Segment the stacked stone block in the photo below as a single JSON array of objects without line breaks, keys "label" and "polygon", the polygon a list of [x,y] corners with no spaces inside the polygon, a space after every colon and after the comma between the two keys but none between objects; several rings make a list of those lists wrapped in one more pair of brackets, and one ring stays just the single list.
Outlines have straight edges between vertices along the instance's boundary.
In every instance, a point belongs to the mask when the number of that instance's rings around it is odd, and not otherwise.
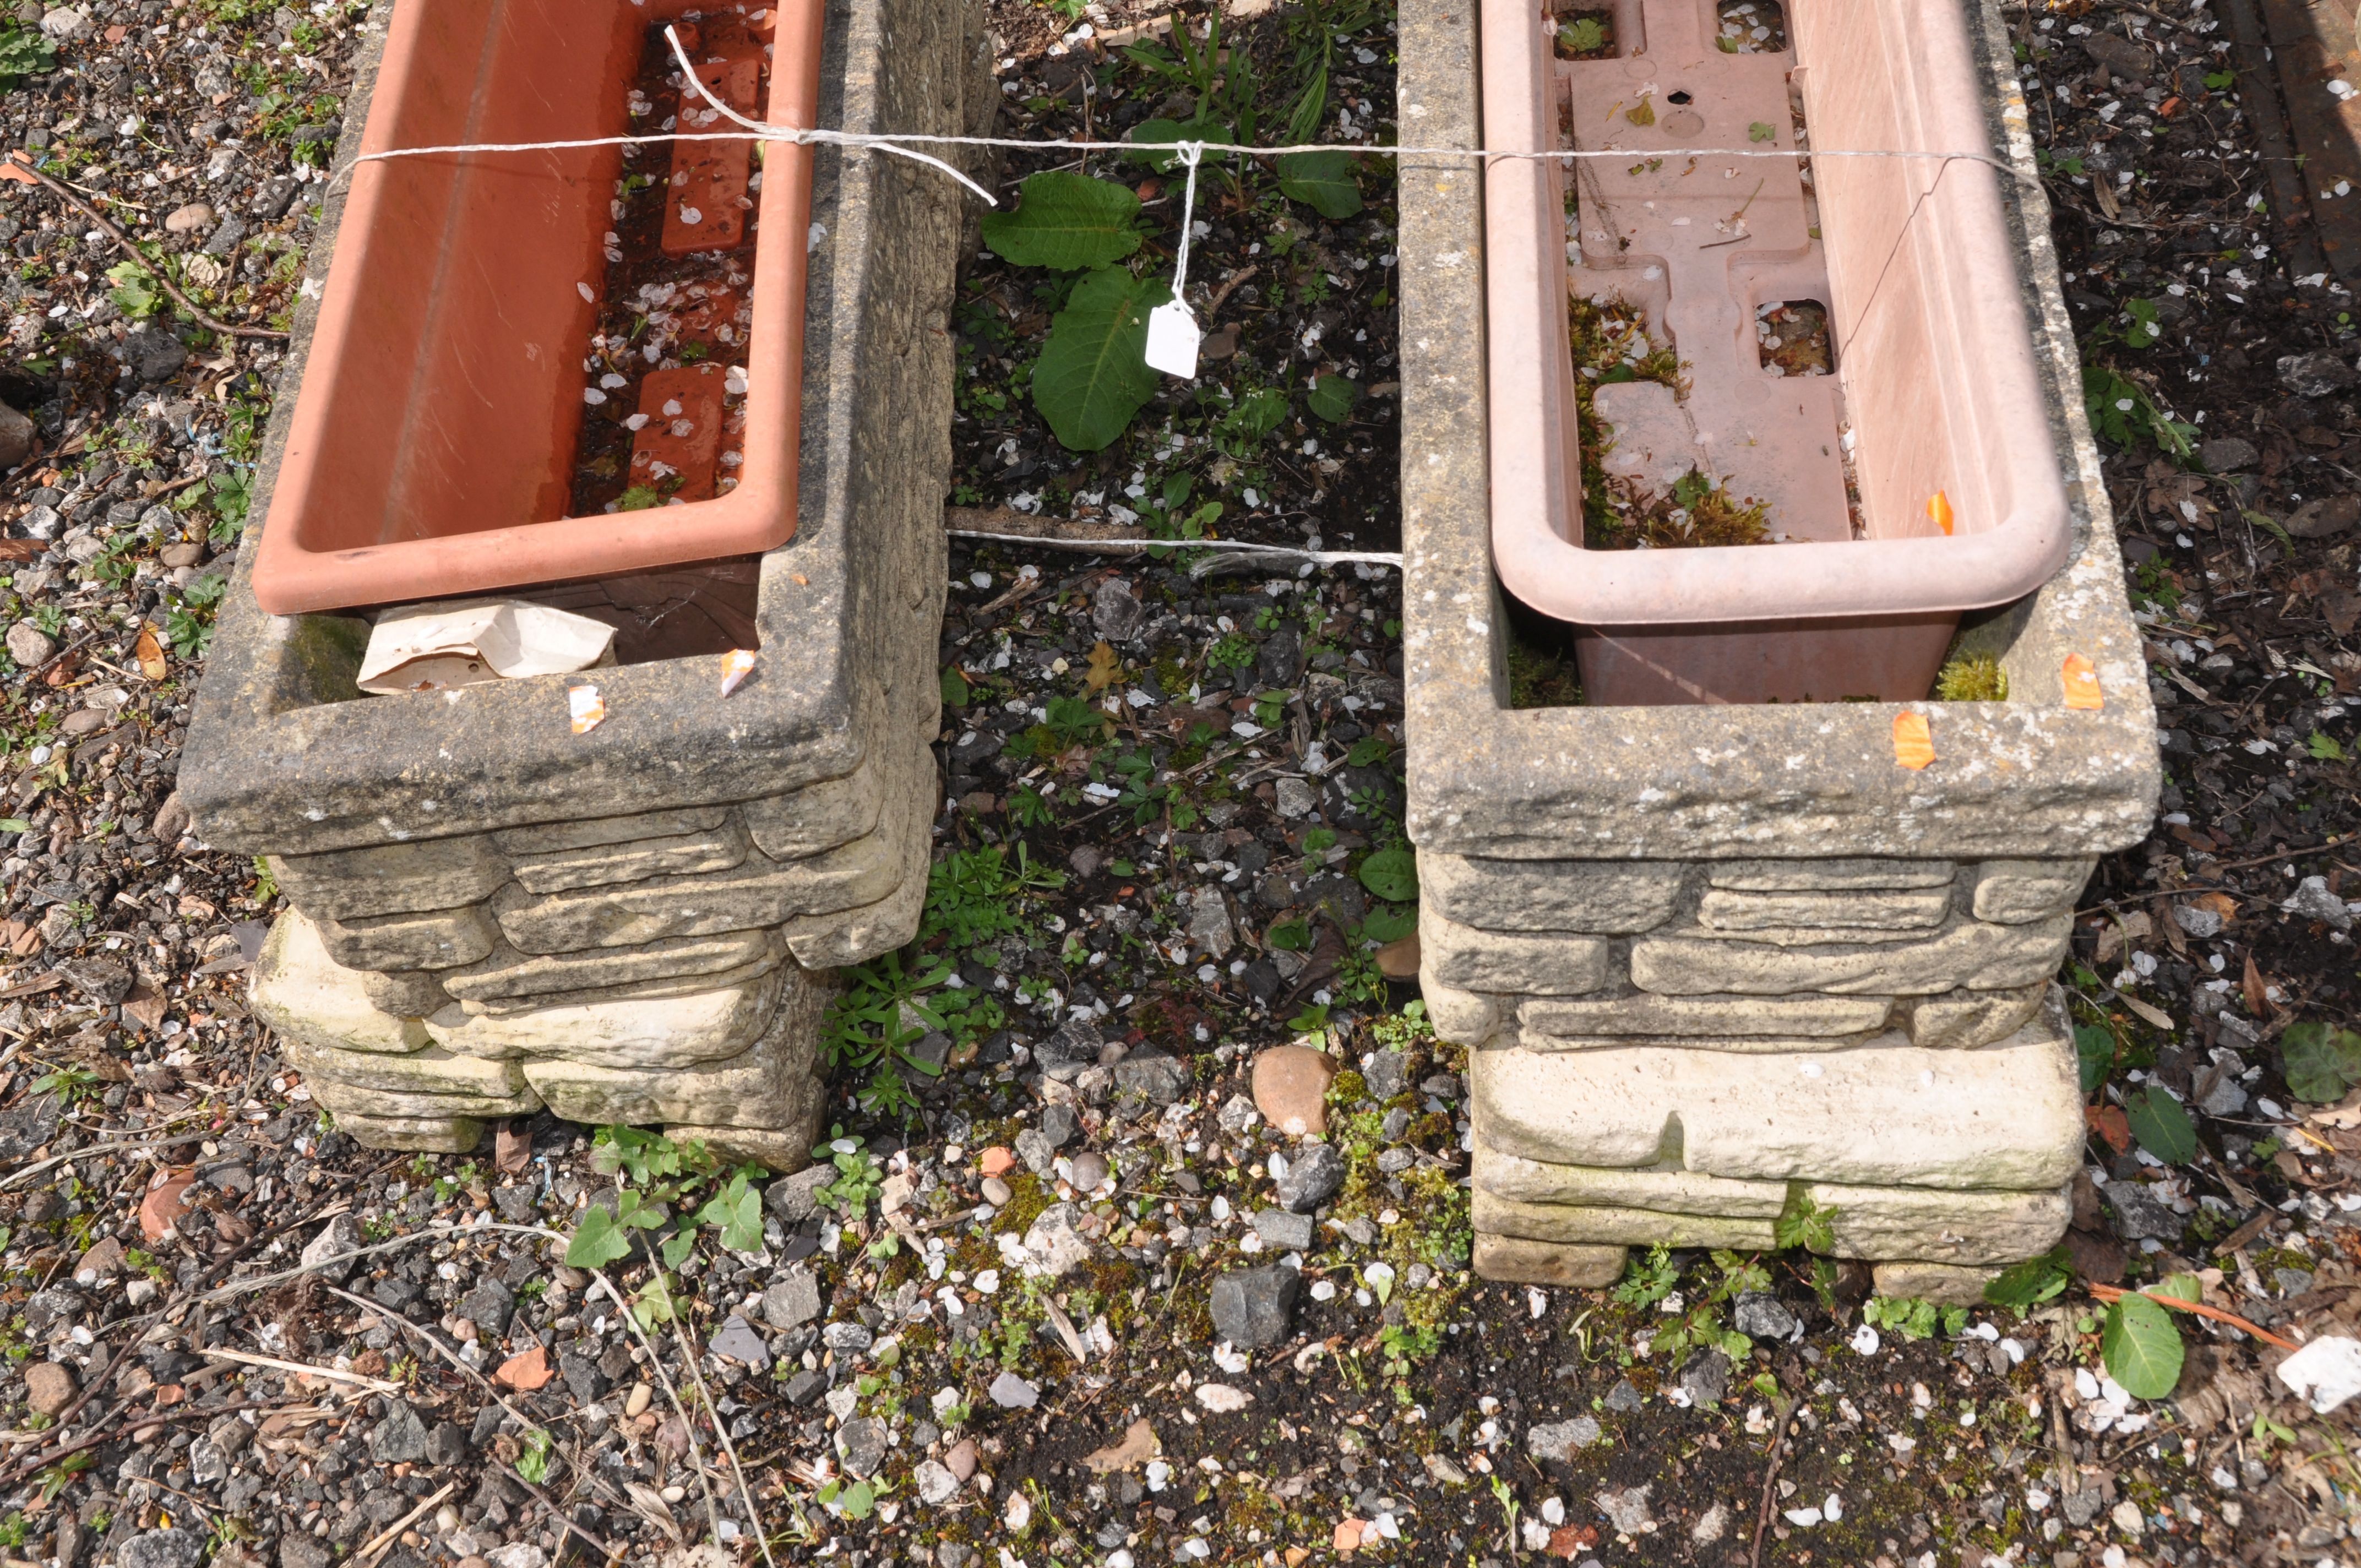
[{"label": "stacked stone block", "polygon": [[2051,986],[2091,861],[1740,860],[1702,863],[1520,861],[1422,854],[1422,984],[1437,1033],[1473,1050],[1475,1224],[1493,1264],[1556,1248],[1559,1260],[1618,1267],[1627,1243],[1768,1248],[1780,1213],[1799,1201],[1831,1213],[1838,1252],[1977,1272],[2045,1250],[2063,1233],[2082,1127],[2069,1026]]},{"label": "stacked stone block", "polygon": [[[457,1151],[476,1146],[488,1120],[543,1110],[584,1123],[651,1124],[784,1169],[807,1161],[822,1107],[815,1059],[837,969],[911,940],[924,905],[939,774],[931,749],[940,713],[935,656],[947,568],[939,505],[948,485],[953,362],[948,325],[966,199],[941,172],[832,147],[815,155],[796,534],[760,561],[754,672],[728,696],[711,654],[396,696],[363,696],[353,680],[369,627],[356,614],[270,618],[255,603],[246,560],[227,594],[180,784],[198,833],[215,847],[264,856],[288,903],[255,969],[252,1002],[319,1102],[364,1144]],[[980,8],[963,0],[831,0],[825,26],[821,123],[858,131],[984,135],[999,101]],[[264,448],[253,515],[266,517],[297,389],[287,386]],[[607,718],[581,735],[567,724],[566,685],[583,678],[599,686]],[[378,62],[363,58],[340,159],[354,156]],[[308,273],[326,276],[342,208],[339,180]],[[308,302],[296,316],[298,375],[314,320]]]},{"label": "stacked stone block", "polygon": [[[1613,1280],[1633,1245],[1771,1247],[1783,1213],[1826,1213],[1833,1254],[1872,1262],[1887,1292],[1956,1299],[2060,1236],[2084,1133],[2070,1031],[2052,980],[2066,954],[2072,907],[2097,858],[2145,838],[2160,786],[2156,729],[2097,454],[2082,413],[2080,370],[2004,18],[1985,1],[1971,4],[1993,142],[2026,177],[2002,182],[2075,523],[2067,565],[2029,598],[1963,620],[1960,651],[1993,656],[2008,676],[2002,702],[1517,708],[1510,701],[1510,614],[1492,568],[1480,170],[1465,159],[1405,154],[1400,187],[1407,829],[1420,858],[1422,986],[1437,1033],[1470,1047],[1476,1267],[1489,1277],[1571,1285]],[[1481,147],[1477,15],[1442,0],[1404,0],[1399,93],[1406,144]],[[1894,740],[1905,709],[1927,724],[1935,761],[1905,767]],[[2067,706],[2068,661],[2097,672],[2102,706]]]}]

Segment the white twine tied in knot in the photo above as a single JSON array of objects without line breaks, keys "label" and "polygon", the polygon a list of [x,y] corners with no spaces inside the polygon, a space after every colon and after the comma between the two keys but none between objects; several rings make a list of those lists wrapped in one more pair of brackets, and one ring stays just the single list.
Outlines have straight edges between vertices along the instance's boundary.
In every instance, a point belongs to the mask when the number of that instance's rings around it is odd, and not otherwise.
[{"label": "white twine tied in knot", "polygon": [[1206,146],[1202,141],[1179,143],[1179,159],[1186,167],[1183,213],[1170,301],[1156,307],[1148,317],[1145,361],[1150,367],[1184,380],[1195,378],[1202,333],[1185,302],[1184,292],[1193,227],[1193,201],[1198,170]]}]

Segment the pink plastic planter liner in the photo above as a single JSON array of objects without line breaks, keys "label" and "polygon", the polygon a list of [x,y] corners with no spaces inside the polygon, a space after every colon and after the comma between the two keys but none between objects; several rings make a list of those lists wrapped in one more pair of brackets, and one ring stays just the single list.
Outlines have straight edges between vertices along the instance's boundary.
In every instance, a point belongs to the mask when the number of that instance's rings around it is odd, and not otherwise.
[{"label": "pink plastic planter liner", "polygon": [[[769,550],[795,532],[811,149],[774,143],[767,148],[752,281],[744,458],[738,487],[719,499],[595,516],[565,518],[585,386],[584,355],[606,266],[601,242],[622,160],[619,148],[437,156],[357,164],[255,569],[254,590],[267,611],[289,614],[631,572]],[[395,8],[363,149],[611,137],[630,130],[625,100],[649,26],[700,8],[699,0],[406,0]],[[704,16],[741,17],[773,43],[769,119],[800,126],[816,123],[823,0],[701,0]],[[671,155],[660,145],[642,153],[637,168],[662,176]]]},{"label": "pink plastic planter liner", "polygon": [[[1795,147],[1791,82],[1813,148],[1991,152],[1984,86],[1963,16],[1951,0],[1787,0],[1795,53],[1722,53],[1714,0],[1615,0],[1617,60],[1560,62],[1548,46],[1554,23],[1529,0],[1482,0],[1485,144],[1508,150],[1576,148],[1613,149],[1630,158],[1496,161],[1486,174],[1492,543],[1501,582],[1526,605],[1579,627],[1587,699],[1598,705],[1925,696],[1960,612],[2021,598],[2063,565],[2071,521],[2034,359],[2034,338],[1994,168],[1968,160],[1817,159],[1806,186],[1795,159],[1694,157],[1685,148]],[[1598,387],[1594,408],[1617,429],[1606,467],[1662,484],[1693,466],[1728,480],[1733,496],[1767,501],[1775,545],[1604,551],[1584,549],[1580,465],[1566,307],[1570,292],[1620,295],[1644,310],[1659,344],[1669,334],[1692,389],[1685,401],[1648,382]],[[1803,298],[1829,306],[1835,377],[1778,377],[1761,367],[1754,328],[1758,305]],[[1839,435],[1849,419],[1865,539],[1852,536]],[[1569,263],[1565,197],[1571,181],[1579,193],[1581,264]],[[1939,491],[1956,532],[1943,535],[1927,507]]]}]

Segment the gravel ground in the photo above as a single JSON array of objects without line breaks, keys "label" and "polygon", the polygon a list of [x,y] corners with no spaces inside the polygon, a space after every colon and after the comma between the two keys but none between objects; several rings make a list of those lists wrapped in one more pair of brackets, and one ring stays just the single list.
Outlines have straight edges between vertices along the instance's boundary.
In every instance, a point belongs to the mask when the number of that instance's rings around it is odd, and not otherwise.
[{"label": "gravel ground", "polygon": [[[2243,64],[2212,11],[2171,1],[2014,17],[2108,449],[2172,776],[2157,837],[2101,867],[2070,969],[2094,1128],[2062,1292],[2025,1314],[1866,1300],[1867,1279],[1799,1255],[1642,1256],[1618,1290],[1542,1292],[1468,1277],[1460,1057],[1432,1041],[1389,954],[1415,894],[1401,867],[1398,581],[1383,568],[962,545],[943,641],[947,806],[921,938],[854,976],[831,1026],[836,1139],[811,1172],[749,1180],[655,1140],[535,1119],[470,1158],[375,1154],[335,1132],[239,1000],[277,890],[187,836],[171,778],[279,349],[176,320],[86,218],[24,182],[0,183],[1,400],[32,415],[37,449],[0,475],[8,664],[0,714],[0,1555],[66,1567],[593,1561],[835,1560],[992,1567],[1182,1562],[2074,1563],[2351,1562],[2352,1409],[2316,1417],[2272,1373],[2281,1353],[2198,1318],[2174,1398],[2135,1401],[2104,1376],[2092,1287],[2193,1273],[2207,1302],[2288,1339],[2356,1332],[2361,1127],[2329,1028],[2353,1024],[2355,537],[2361,452],[2351,298],[2301,270],[2301,219],[2271,195]],[[1394,542],[1389,179],[1366,159],[1359,214],[1330,220],[1257,178],[1205,177],[1191,275],[1224,301],[1201,315],[1227,354],[1088,455],[1051,440],[1024,386],[1064,285],[985,255],[964,283],[958,504],[1293,544],[1384,550]],[[222,323],[269,331],[295,288],[363,6],[151,0],[0,18],[0,60],[42,64],[0,96],[0,134],[127,229]],[[1170,82],[1072,34],[1126,16],[996,7],[1010,124],[1045,135],[1191,113]],[[1390,137],[1390,32],[1384,12],[1335,10],[1329,123]],[[1276,124],[1315,28],[1278,12],[1229,28]],[[1170,185],[1137,169],[1154,268],[1178,234]],[[2188,1146],[2158,1128],[2158,1092],[2195,1112]],[[1358,390],[1333,420],[1312,406],[1320,376]],[[290,1278],[301,1252],[365,1255]]]}]

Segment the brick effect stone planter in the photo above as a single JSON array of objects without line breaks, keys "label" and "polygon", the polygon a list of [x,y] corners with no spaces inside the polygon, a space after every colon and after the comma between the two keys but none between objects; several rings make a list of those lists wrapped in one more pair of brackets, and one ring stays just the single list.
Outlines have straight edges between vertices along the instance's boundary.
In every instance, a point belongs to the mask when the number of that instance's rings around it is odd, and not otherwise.
[{"label": "brick effect stone planter", "polygon": [[[1406,159],[1401,181],[1408,825],[1421,864],[1422,985],[1439,1035],[1471,1047],[1477,1268],[1493,1278],[1599,1284],[1620,1272],[1629,1245],[1770,1246],[1774,1219],[1797,1196],[1835,1211],[1835,1252],[1879,1263],[1881,1288],[1920,1296],[1971,1293],[1994,1266],[2043,1250],[2062,1232],[2083,1134],[2070,1028],[2049,980],[2066,953],[2070,912],[2096,856],[2144,837],[2158,785],[2155,728],[2095,452],[2081,413],[2078,363],[2038,192],[2011,184],[2007,217],[2027,289],[2044,406],[2074,520],[2069,564],[2037,594],[1971,628],[1967,645],[2000,658],[2012,691],[2005,703],[1510,709],[1503,606],[1489,556],[1481,178],[1469,163]],[[1404,141],[1478,146],[1476,19],[1464,8],[1417,0],[1402,11]],[[1978,5],[1969,11],[1996,145],[2026,168],[2031,148],[1998,15]],[[1929,721],[1937,761],[1921,771],[1898,765],[1894,724],[1906,711]],[[2098,712],[2064,707],[2063,662],[2072,653],[2096,666],[2106,705]]]},{"label": "brick effect stone planter", "polygon": [[[321,1102],[363,1143],[388,1147],[467,1149],[489,1118],[549,1109],[576,1121],[656,1124],[785,1169],[805,1162],[820,1107],[815,1049],[836,966],[862,961],[910,939],[923,904],[939,773],[929,748],[940,714],[934,658],[946,566],[939,509],[949,472],[951,361],[947,325],[963,210],[953,181],[894,159],[822,149],[817,156],[796,533],[761,559],[756,672],[725,699],[715,658],[681,659],[410,696],[362,698],[352,683],[367,623],[346,616],[268,617],[253,600],[248,547],[225,603],[181,782],[200,833],[217,847],[266,855],[289,903],[257,967],[252,999]],[[978,11],[958,0],[837,0],[827,16],[820,123],[938,133],[986,130],[997,102]],[[282,387],[253,514],[266,517],[296,388]],[[567,724],[566,687],[587,679],[600,687],[609,718],[578,737]],[[363,122],[377,61],[364,60],[347,123]],[[308,273],[324,275],[338,218],[333,204]],[[310,312],[297,319],[298,350],[309,347]]]}]

